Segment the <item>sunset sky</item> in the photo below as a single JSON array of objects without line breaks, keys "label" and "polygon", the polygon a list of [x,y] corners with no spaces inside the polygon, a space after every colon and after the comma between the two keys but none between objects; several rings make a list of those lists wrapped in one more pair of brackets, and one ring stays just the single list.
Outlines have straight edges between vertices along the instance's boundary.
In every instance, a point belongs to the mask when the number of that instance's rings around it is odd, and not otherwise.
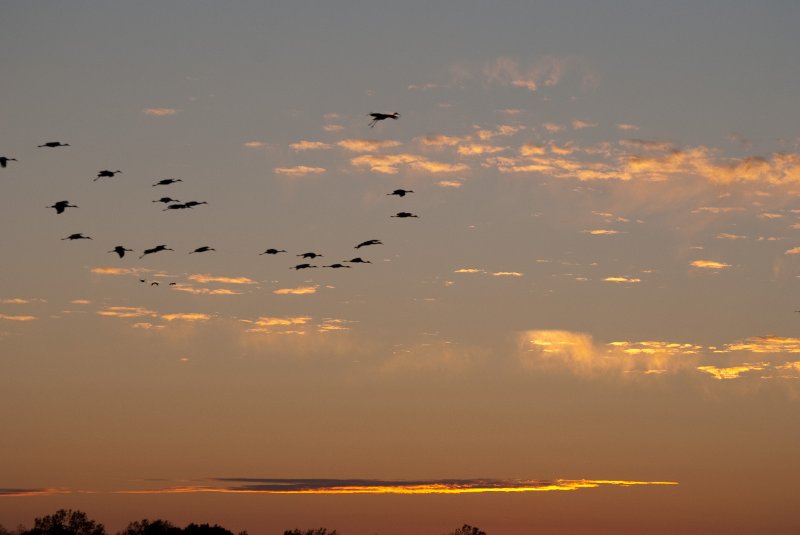
[{"label": "sunset sky", "polygon": [[[492,535],[797,534],[800,455],[800,4],[791,1],[559,2],[173,1],[111,2],[0,2],[0,155],[11,159],[0,173],[0,524],[10,529],[61,508],[81,509],[112,532],[143,518],[215,523],[255,535],[324,526],[346,535],[442,534],[468,522]],[[176,210],[156,200],[166,197],[208,203]],[[369,128],[369,112],[400,113]],[[51,206],[63,199],[76,206],[58,214]],[[110,250],[119,245],[131,250],[122,259]],[[94,180],[102,169],[122,173]],[[160,244],[172,249],[143,255]]]}]

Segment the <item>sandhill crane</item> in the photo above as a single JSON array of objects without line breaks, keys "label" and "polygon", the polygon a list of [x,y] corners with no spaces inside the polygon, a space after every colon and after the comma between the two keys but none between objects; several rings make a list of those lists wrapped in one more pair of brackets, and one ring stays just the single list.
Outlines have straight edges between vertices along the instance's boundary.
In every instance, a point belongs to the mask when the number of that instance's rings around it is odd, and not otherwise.
[{"label": "sandhill crane", "polygon": [[119,258],[123,258],[125,254],[125,252],[133,252],[133,250],[125,248],[121,245],[118,245],[113,249],[107,252],[110,253],[114,253],[118,254]]},{"label": "sandhill crane", "polygon": [[147,249],[146,249],[140,257],[139,256],[140,259],[147,255],[155,253],[166,250],[173,251],[173,249],[169,248],[165,245],[159,245],[153,248]]},{"label": "sandhill crane", "polygon": [[351,266],[346,266],[340,263],[335,263],[331,265],[324,266],[322,267],[328,268],[332,268],[336,269],[341,268],[351,268]]},{"label": "sandhill crane", "polygon": [[158,286],[160,282],[154,281],[149,284],[152,286]]},{"label": "sandhill crane", "polygon": [[192,208],[199,205],[204,204],[209,204],[205,201],[189,201],[185,203],[184,203],[187,208]]},{"label": "sandhill crane", "polygon": [[19,161],[15,158],[12,158],[4,156],[0,157],[0,167],[5,168],[7,167],[7,163],[10,161]]},{"label": "sandhill crane", "polygon": [[182,182],[182,179],[173,179],[169,178],[171,179],[163,179],[152,185],[155,187],[155,186],[164,185],[168,185],[177,182]]},{"label": "sandhill crane", "polygon": [[65,200],[63,201],[59,201],[50,206],[45,207],[48,208],[54,208],[59,215],[64,212],[66,208],[79,207],[76,205],[72,205],[68,203],[70,202]]},{"label": "sandhill crane", "polygon": [[201,253],[211,251],[215,251],[217,250],[209,246],[203,246],[197,248],[192,251],[189,252],[189,254],[197,253]]},{"label": "sandhill crane", "polygon": [[371,128],[374,127],[377,122],[390,118],[396,120],[401,116],[398,112],[394,112],[390,114],[380,113],[369,113],[368,115],[372,117],[372,121],[368,124]]},{"label": "sandhill crane", "polygon": [[166,204],[173,202],[175,203],[179,203],[181,201],[168,197],[163,197],[157,200],[153,200],[152,202],[160,202]]},{"label": "sandhill crane", "polygon": [[51,148],[58,147],[71,146],[67,143],[63,143],[56,141],[54,142],[47,142],[43,144],[38,146],[39,147],[47,147]]},{"label": "sandhill crane", "polygon": [[181,209],[185,209],[189,208],[186,204],[176,203],[177,204],[173,204],[169,205],[164,209],[161,211],[174,210]]},{"label": "sandhill crane", "polygon": [[298,270],[310,268],[315,268],[319,267],[315,265],[311,265],[307,263],[302,263],[304,264],[299,264],[295,266],[288,268]]},{"label": "sandhill crane", "polygon": [[296,255],[296,256],[304,258],[309,258],[313,259],[318,257],[322,257],[323,255],[315,253],[316,252],[309,252],[301,254]]},{"label": "sandhill crane", "polygon": [[269,248],[265,252],[258,254],[261,255],[268,254],[273,255],[284,252],[284,253],[288,251],[284,250],[278,250],[273,248]]},{"label": "sandhill crane", "polygon": [[91,240],[93,238],[86,236],[85,236],[81,233],[75,233],[61,239],[62,240],[72,240],[87,239]]},{"label": "sandhill crane", "polygon": [[345,261],[343,262],[352,263],[370,263],[372,262],[368,260],[364,260],[360,257],[357,257],[350,260]]},{"label": "sandhill crane", "polygon": [[416,215],[408,212],[399,212],[395,215],[389,216],[391,217],[404,218],[408,218],[412,217],[415,218],[420,217]]},{"label": "sandhill crane", "polygon": [[365,246],[366,246],[382,244],[383,243],[379,240],[375,239],[371,239],[360,243],[353,248],[358,249]]},{"label": "sandhill crane", "polygon": [[388,195],[392,195],[402,197],[409,193],[414,193],[414,190],[395,189],[393,192],[385,194]]},{"label": "sandhill crane", "polygon": [[114,171],[106,170],[102,170],[98,172],[97,177],[93,180],[96,181],[101,178],[112,177],[113,177],[117,174],[122,173],[122,171],[118,170]]}]

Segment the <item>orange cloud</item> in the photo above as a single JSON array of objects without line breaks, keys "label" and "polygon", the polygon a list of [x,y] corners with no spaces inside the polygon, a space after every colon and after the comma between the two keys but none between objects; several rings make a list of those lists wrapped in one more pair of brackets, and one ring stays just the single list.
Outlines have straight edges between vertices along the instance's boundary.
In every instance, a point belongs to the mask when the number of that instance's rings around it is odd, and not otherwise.
[{"label": "orange cloud", "polygon": [[454,180],[444,180],[437,182],[437,185],[441,187],[450,188],[458,188],[462,186],[464,184],[460,181]]},{"label": "orange cloud", "polygon": [[288,146],[292,149],[297,152],[301,151],[314,150],[324,150],[332,148],[332,145],[323,142],[315,141],[310,141],[302,140],[299,142],[293,143]]},{"label": "orange cloud", "polygon": [[458,147],[457,151],[459,155],[466,156],[470,156],[488,154],[492,154],[506,150],[504,147],[486,145],[471,143],[473,144],[462,145]]},{"label": "orange cloud", "polygon": [[18,322],[22,322],[33,321],[37,319],[35,316],[27,315],[12,315],[0,314],[0,320],[14,321]]},{"label": "orange cloud", "polygon": [[607,277],[603,279],[604,282],[621,283],[638,283],[642,280],[638,278],[624,277],[616,276],[618,277]]},{"label": "orange cloud", "polygon": [[499,272],[494,272],[493,271],[492,276],[501,277],[522,277],[524,273],[518,272],[501,271]]},{"label": "orange cloud", "polygon": [[165,314],[160,317],[171,322],[171,321],[178,320],[194,322],[195,321],[208,321],[212,317],[203,313],[173,313],[171,314]]},{"label": "orange cloud", "polygon": [[302,165],[289,168],[275,168],[274,172],[278,174],[282,174],[286,175],[299,177],[300,176],[305,176],[311,174],[321,174],[326,172],[326,168],[303,166]]},{"label": "orange cloud", "polygon": [[277,289],[273,291],[274,294],[281,295],[304,295],[313,294],[317,292],[317,287],[313,286],[305,286],[307,287],[285,288]]},{"label": "orange cloud", "polygon": [[726,263],[708,260],[698,260],[691,262],[691,266],[702,269],[725,269],[731,267],[731,265]]},{"label": "orange cloud", "polygon": [[768,367],[768,364],[764,363],[758,364],[744,364],[736,366],[721,368],[714,366],[697,366],[698,370],[709,374],[718,380],[727,380],[740,378],[743,374],[755,371],[761,371]]},{"label": "orange cloud", "polygon": [[157,315],[154,311],[141,307],[110,306],[96,312],[99,315],[126,318],[134,317],[153,316]]},{"label": "orange cloud", "polygon": [[419,143],[428,147],[433,147],[454,146],[466,140],[467,138],[449,136],[437,134],[438,135],[429,135],[418,139]]},{"label": "orange cloud", "polygon": [[91,273],[103,275],[110,275],[114,276],[127,275],[137,275],[141,273],[148,272],[149,270],[141,268],[130,268],[108,267],[94,267],[90,269]]},{"label": "orange cloud", "polygon": [[579,130],[582,129],[597,127],[597,123],[591,123],[579,120],[573,120],[571,124],[572,124],[573,129]]},{"label": "orange cloud", "polygon": [[784,254],[789,255],[791,255],[800,254],[800,247],[795,247],[788,250],[786,250]]},{"label": "orange cloud", "polygon": [[246,277],[237,277],[215,276],[204,274],[194,274],[187,277],[191,280],[201,283],[214,283],[237,284],[254,284],[256,282]]},{"label": "orange cloud", "polygon": [[171,108],[145,108],[143,111],[144,114],[151,116],[156,116],[161,117],[168,116],[172,116],[177,114],[179,110]]},{"label": "orange cloud", "polygon": [[345,139],[337,143],[337,146],[353,152],[371,152],[378,151],[382,149],[396,147],[402,145],[401,142],[393,140],[380,140],[358,139]]},{"label": "orange cloud", "polygon": [[248,141],[250,142],[246,142],[242,145],[248,148],[262,148],[267,146],[267,143],[260,141]]},{"label": "orange cloud", "polygon": [[592,235],[615,235],[620,233],[620,231],[613,230],[607,229],[596,229],[592,230],[586,230],[582,232],[588,233]]}]

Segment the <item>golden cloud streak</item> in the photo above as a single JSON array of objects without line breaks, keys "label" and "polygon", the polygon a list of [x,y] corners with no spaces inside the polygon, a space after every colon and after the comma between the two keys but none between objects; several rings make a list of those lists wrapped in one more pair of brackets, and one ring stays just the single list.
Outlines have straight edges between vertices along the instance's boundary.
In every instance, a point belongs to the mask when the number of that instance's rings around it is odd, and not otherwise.
[{"label": "golden cloud streak", "polygon": [[766,363],[752,364],[745,364],[741,364],[743,365],[722,368],[714,366],[701,366],[697,367],[698,370],[709,374],[718,380],[727,380],[740,378],[742,374],[753,371],[762,371],[770,365]]},{"label": "golden cloud streak", "polygon": [[380,140],[358,139],[346,139],[338,142],[336,145],[352,152],[371,152],[378,151],[382,149],[396,147],[402,145],[401,142],[393,140]]},{"label": "golden cloud streak", "polygon": [[696,268],[707,269],[725,269],[731,267],[731,265],[726,263],[714,261],[706,260],[697,260],[692,262],[691,261],[691,266]]},{"label": "golden cloud streak", "polygon": [[246,277],[236,277],[214,276],[206,274],[194,274],[187,277],[191,280],[201,283],[214,283],[237,284],[254,284],[256,282]]},{"label": "golden cloud streak", "polygon": [[288,146],[293,150],[299,152],[299,151],[314,150],[324,150],[332,148],[332,145],[322,142],[316,141],[312,141],[302,140],[299,142],[293,143]]},{"label": "golden cloud streak", "polygon": [[156,116],[160,117],[167,116],[172,116],[177,114],[179,110],[171,108],[145,108],[143,111],[144,114],[151,116]]},{"label": "golden cloud streak", "polygon": [[514,493],[562,491],[570,491],[608,486],[620,486],[624,487],[653,485],[664,486],[678,485],[678,482],[670,481],[587,480],[573,480],[560,479],[549,481],[523,480],[508,481],[462,482],[438,482],[401,484],[403,483],[382,484],[378,481],[371,485],[367,482],[355,485],[338,485],[334,483],[321,484],[313,483],[305,488],[275,488],[281,485],[248,485],[239,487],[179,486],[160,489],[115,491],[120,494],[177,494],[206,493],[322,495],[345,494],[389,494],[412,495],[451,494]]},{"label": "golden cloud streak", "polygon": [[194,322],[195,321],[208,321],[212,317],[203,313],[174,313],[170,314],[165,314],[160,317],[168,321],[178,320]]},{"label": "golden cloud streak", "polygon": [[313,286],[306,286],[308,287],[287,288],[277,289],[273,291],[274,294],[281,295],[304,295],[313,294],[317,292],[317,288]]},{"label": "golden cloud streak", "polygon": [[625,277],[607,277],[603,279],[604,282],[621,283],[637,283],[641,282],[641,279],[637,278]]},{"label": "golden cloud streak", "polygon": [[133,317],[154,316],[158,315],[154,311],[140,307],[110,306],[96,312],[98,315],[115,317],[128,318]]},{"label": "golden cloud streak", "polygon": [[37,319],[35,316],[27,315],[12,315],[0,314],[0,320],[14,321],[21,322],[33,321]]},{"label": "golden cloud streak", "polygon": [[302,165],[289,168],[275,168],[274,172],[278,174],[282,174],[295,177],[304,176],[311,174],[321,174],[326,172],[326,168],[303,166]]},{"label": "golden cloud streak", "polygon": [[140,273],[150,271],[142,268],[130,268],[108,267],[94,267],[90,269],[90,272],[95,274],[116,276],[129,275],[137,275]]}]

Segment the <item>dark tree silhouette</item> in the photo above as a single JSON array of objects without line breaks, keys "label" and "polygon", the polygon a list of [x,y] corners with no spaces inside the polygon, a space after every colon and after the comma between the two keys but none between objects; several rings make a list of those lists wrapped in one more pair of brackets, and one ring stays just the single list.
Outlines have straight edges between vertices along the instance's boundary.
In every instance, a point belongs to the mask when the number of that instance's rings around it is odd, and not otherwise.
[{"label": "dark tree silhouette", "polygon": [[326,528],[317,528],[315,529],[310,529],[303,531],[297,529],[284,531],[284,535],[338,535],[337,531],[333,530],[329,532]]},{"label": "dark tree silhouette", "polygon": [[212,526],[208,524],[197,524],[191,523],[182,530],[185,535],[234,535],[232,532],[216,524]]},{"label": "dark tree silhouette", "polygon": [[125,529],[117,533],[117,535],[181,535],[182,529],[174,525],[167,521],[158,519],[153,521],[146,519],[129,523]]},{"label": "dark tree silhouette", "polygon": [[21,535],[107,535],[104,526],[88,518],[85,512],[61,509],[52,514],[35,519],[34,528],[22,532]]},{"label": "dark tree silhouette", "polygon": [[457,529],[445,535],[486,535],[486,533],[478,528],[467,524],[464,524],[461,528],[457,528]]}]

